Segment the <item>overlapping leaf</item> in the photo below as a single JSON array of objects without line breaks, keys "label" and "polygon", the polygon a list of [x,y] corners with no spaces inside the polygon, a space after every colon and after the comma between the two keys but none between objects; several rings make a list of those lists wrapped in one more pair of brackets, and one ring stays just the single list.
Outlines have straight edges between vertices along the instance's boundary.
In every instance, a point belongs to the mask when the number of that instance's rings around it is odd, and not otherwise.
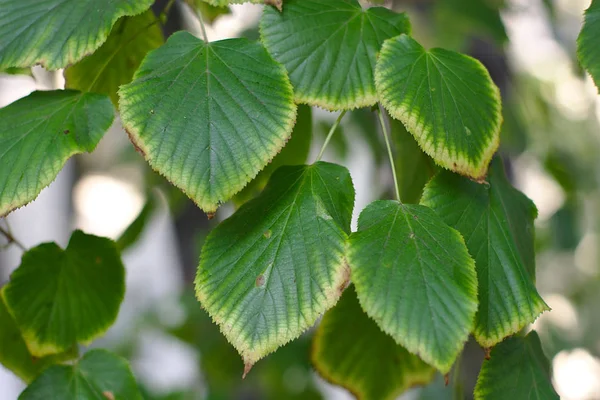
[{"label": "overlapping leaf", "polygon": [[313,340],[312,358],[314,366],[324,378],[349,390],[360,400],[391,400],[410,387],[415,385],[426,384],[433,378],[435,370],[401,346],[397,345],[391,337],[381,331],[375,322],[364,313],[359,304],[353,287],[349,287],[336,306],[324,315]]},{"label": "overlapping leaf", "polygon": [[385,8],[375,7],[363,10],[357,0],[289,0],[284,3],[283,13],[271,7],[266,7],[260,24],[261,38],[270,53],[287,68],[294,90],[296,101],[333,110],[348,109],[370,106],[376,103],[377,97],[373,75],[377,55],[384,40],[410,31],[410,24],[407,15],[395,13]]},{"label": "overlapping leaf", "polygon": [[539,338],[536,332],[532,331],[525,337],[511,337],[492,349],[490,359],[484,361],[475,389],[475,400],[502,400],[506,399],[519,400],[547,400],[560,399],[554,390],[550,378],[550,368],[549,363],[543,352]]},{"label": "overlapping leaf", "polygon": [[600,34],[600,0],[592,0],[590,7],[585,12],[585,21],[577,41],[578,47],[577,49],[578,57],[583,67],[588,70],[597,86],[600,94],[600,47],[598,41]]},{"label": "overlapping leaf", "polygon": [[46,370],[19,396],[19,400],[75,399],[80,400],[142,400],[142,396],[138,388],[134,377],[126,360],[105,350],[98,349],[87,352],[76,365],[55,365]]},{"label": "overlapping leaf", "polygon": [[266,188],[258,197],[243,205],[236,213],[213,230],[205,242],[195,283],[197,296],[206,310],[219,325],[223,333],[243,357],[247,370],[258,360],[278,347],[295,338],[312,325],[321,314],[336,303],[348,278],[348,271],[344,261],[345,244],[349,231],[354,199],[354,191],[349,173],[345,168],[334,164],[319,162],[310,166],[287,166],[279,168],[272,176]]},{"label": "overlapping leaf", "polygon": [[154,0],[48,0],[42,1],[0,0],[0,68],[11,67],[28,67],[39,63],[48,69],[55,70],[76,62],[97,49],[106,39],[114,23],[122,16],[139,14],[148,9]]},{"label": "overlapping leaf", "polygon": [[100,48],[91,55],[65,70],[66,87],[83,91],[100,93],[108,95],[117,107],[118,101],[117,91],[120,85],[130,82],[135,72],[148,52],[160,46],[163,42],[163,35],[157,19],[150,9],[140,15],[122,18],[117,21],[106,41]]},{"label": "overlapping leaf", "polygon": [[501,103],[499,90],[492,81],[487,70],[479,61],[465,55],[438,48],[427,51],[413,39],[405,34],[385,41],[378,60],[375,76],[376,86],[381,102],[393,117],[403,122],[425,152],[443,167],[478,180],[485,178],[488,165],[498,146],[501,121]]},{"label": "overlapping leaf", "polygon": [[125,291],[124,268],[114,242],[108,239],[85,234],[76,230],[72,235],[67,248],[63,250],[54,243],[42,244],[24,253],[21,264],[11,275],[10,281],[3,290],[3,296],[7,307],[20,330],[31,354],[37,357],[58,353],[69,349],[79,342],[89,342],[103,333],[115,320]]},{"label": "overlapping leaf", "polygon": [[290,136],[296,115],[296,107],[293,101],[292,88],[283,67],[275,62],[261,45],[244,39],[231,39],[207,44],[187,32],[178,32],[171,36],[165,45],[149,53],[136,73],[132,82],[120,88],[120,109],[123,122],[134,144],[144,155],[150,165],[182,190],[206,212],[214,212],[220,204],[242,189],[281,149]]},{"label": "overlapping leaf", "polygon": [[89,93],[84,94],[74,91],[47,91],[33,93],[28,96],[0,109],[0,182],[0,217],[36,198],[40,191],[54,180],[68,158],[75,154],[92,151],[113,121],[114,113],[108,97],[102,95]]},{"label": "overlapping leaf", "polygon": [[400,344],[443,372],[448,372],[468,337],[477,307],[477,284],[474,264],[459,233],[448,226],[429,208],[419,205],[403,205],[396,201],[374,201],[362,211],[358,223],[358,231],[350,236],[348,247],[348,260],[360,302],[367,314],[375,320],[382,330],[389,334]]},{"label": "overlapping leaf", "polygon": [[521,193],[512,187],[505,177],[502,162],[498,159],[493,161],[488,178],[490,184],[478,184],[470,180],[445,171],[437,175],[427,186],[423,198],[422,203],[430,207],[450,225],[462,233],[471,254],[475,258],[479,289],[478,293],[479,305],[473,333],[478,342],[485,347],[491,347],[507,336],[517,332],[537,318],[539,314],[548,309],[535,287],[534,225],[533,221],[537,215],[535,205]]}]

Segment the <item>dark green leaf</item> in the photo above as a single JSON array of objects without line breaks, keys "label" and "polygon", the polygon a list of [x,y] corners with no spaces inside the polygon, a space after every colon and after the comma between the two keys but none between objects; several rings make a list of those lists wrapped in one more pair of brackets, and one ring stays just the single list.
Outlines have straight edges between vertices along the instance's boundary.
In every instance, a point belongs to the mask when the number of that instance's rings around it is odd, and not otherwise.
[{"label": "dark green leaf", "polygon": [[600,47],[598,41],[600,34],[600,0],[592,0],[590,7],[585,11],[585,21],[577,41],[577,53],[580,61],[583,67],[588,70],[597,86],[600,94]]},{"label": "dark green leaf", "polygon": [[126,229],[117,240],[116,243],[119,250],[121,252],[133,245],[139,238],[156,207],[156,199],[150,194],[144,206],[136,218]]}]

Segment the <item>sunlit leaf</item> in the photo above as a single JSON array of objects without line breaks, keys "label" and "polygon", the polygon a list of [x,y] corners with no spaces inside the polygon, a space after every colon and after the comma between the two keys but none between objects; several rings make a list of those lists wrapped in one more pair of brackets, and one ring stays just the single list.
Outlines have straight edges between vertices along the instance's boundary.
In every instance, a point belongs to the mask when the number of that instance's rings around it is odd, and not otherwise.
[{"label": "sunlit leaf", "polygon": [[219,6],[214,5],[210,4],[205,0],[184,0],[201,19],[206,22],[212,23],[221,16],[231,14],[231,11],[227,5]]},{"label": "sunlit leaf", "polygon": [[592,0],[590,7],[585,12],[585,19],[584,24],[577,40],[577,53],[580,61],[583,67],[588,70],[597,86],[600,94],[600,48],[598,40],[600,36],[600,0]]}]

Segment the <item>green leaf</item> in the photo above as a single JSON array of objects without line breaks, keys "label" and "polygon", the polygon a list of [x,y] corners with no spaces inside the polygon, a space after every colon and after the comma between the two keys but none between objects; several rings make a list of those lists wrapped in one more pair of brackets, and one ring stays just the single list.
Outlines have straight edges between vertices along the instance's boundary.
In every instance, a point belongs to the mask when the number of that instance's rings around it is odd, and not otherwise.
[{"label": "green leaf", "polygon": [[274,58],[285,66],[292,82],[296,101],[333,110],[350,109],[375,105],[378,99],[373,76],[377,55],[384,40],[410,31],[410,23],[405,13],[398,14],[382,7],[375,7],[363,10],[357,0],[290,0],[285,2],[282,13],[271,7],[265,7],[260,26],[262,41]]},{"label": "green leaf", "polygon": [[109,99],[104,95],[59,90],[34,92],[28,96],[0,109],[0,165],[4,166],[0,171],[0,216],[3,216],[35,199],[42,189],[53,181],[68,159],[75,154],[92,151],[112,123],[114,116],[114,112]]},{"label": "green leaf", "polygon": [[405,35],[401,35],[384,42],[374,77],[381,102],[393,117],[403,122],[425,152],[443,167],[478,180],[484,180],[488,165],[499,144],[501,120],[501,102],[499,90],[492,81],[487,70],[479,61],[465,55],[438,48],[427,51],[413,39]]},{"label": "green leaf", "polygon": [[0,74],[15,75],[23,75],[32,76],[31,68],[30,68],[8,67],[10,68],[0,69]]},{"label": "green leaf", "polygon": [[53,366],[49,368],[21,393],[18,400],[76,399],[81,400],[143,400],[132,373],[126,360],[103,349],[95,349],[86,353],[76,365]]},{"label": "green leaf", "polygon": [[591,75],[600,93],[600,47],[597,40],[600,36],[600,0],[592,0],[590,7],[585,12],[585,20],[581,31],[577,40],[577,52],[580,63]]},{"label": "green leaf", "polygon": [[283,0],[203,0],[207,3],[213,6],[218,7],[224,7],[228,5],[237,4],[247,3],[262,4],[271,5],[275,7],[281,11]]},{"label": "green leaf", "polygon": [[85,56],[94,52],[106,39],[114,23],[122,16],[139,14],[149,8],[154,0],[49,0],[34,2],[18,0],[0,0],[0,68],[13,67],[29,67],[39,63],[49,70],[56,70],[78,61]]},{"label": "green leaf", "polygon": [[325,314],[313,339],[312,358],[314,366],[323,377],[332,383],[343,386],[354,394],[358,399],[369,400],[392,400],[411,386],[426,384],[432,380],[435,370],[401,346],[397,345],[391,337],[381,331],[375,322],[364,313],[359,304],[354,287],[349,287],[336,306]]},{"label": "green leaf", "polygon": [[3,294],[7,307],[19,327],[31,353],[38,357],[65,351],[79,342],[88,343],[105,332],[115,320],[125,291],[124,268],[114,242],[105,238],[88,235],[80,231],[75,231],[72,235],[67,248],[63,250],[54,243],[44,243],[24,253],[21,264],[11,275],[9,283],[4,287]]},{"label": "green leaf", "polygon": [[475,260],[478,279],[478,295],[479,307],[473,332],[477,341],[484,347],[490,347],[501,341],[506,336],[514,334],[536,319],[540,313],[549,309],[536,290],[534,282],[535,276],[534,231],[533,221],[537,215],[535,205],[525,196],[510,185],[506,178],[501,160],[494,159],[488,178],[490,184],[478,184],[470,180],[445,171],[437,175],[427,186],[423,198],[422,203],[432,208],[445,222],[459,231],[464,236],[468,249]]},{"label": "green leaf", "polygon": [[347,257],[360,303],[368,315],[375,320],[382,330],[390,335],[401,345],[444,373],[448,372],[468,337],[477,307],[477,284],[474,264],[459,233],[448,226],[429,208],[419,205],[403,205],[396,201],[383,200],[373,202],[361,212],[358,223],[358,231],[350,235]]},{"label": "green leaf", "polygon": [[32,356],[28,349],[14,320],[7,309],[2,296],[3,288],[0,292],[0,364],[10,370],[21,379],[27,383],[31,382],[39,373],[52,364],[72,359],[77,357],[77,347],[73,347],[67,352],[40,358]]},{"label": "green leaf", "polygon": [[148,10],[140,15],[120,18],[114,26],[105,43],[96,51],[76,64],[69,67],[65,70],[66,87],[83,91],[100,93],[109,95],[114,105],[118,107],[118,98],[117,93],[119,86],[130,82],[135,72],[148,52],[160,46],[164,41],[160,25],[152,11]]},{"label": "green leaf", "polygon": [[196,14],[205,22],[212,23],[221,16],[231,14],[231,11],[227,5],[219,6],[211,5],[205,0],[184,0]]},{"label": "green leaf", "polygon": [[313,324],[321,314],[336,303],[348,279],[348,271],[344,257],[345,243],[349,230],[354,200],[354,191],[349,173],[344,167],[323,162],[308,166],[285,166],[278,169],[272,176],[265,190],[256,198],[245,204],[231,217],[220,224],[207,238],[203,248],[195,284],[197,297],[227,338],[242,356],[247,370],[258,360],[299,335]]},{"label": "green leaf", "polygon": [[550,365],[543,352],[539,338],[535,331],[531,331],[526,337],[511,337],[492,349],[489,360],[484,361],[475,389],[475,400],[502,400],[506,399],[519,400],[543,400],[560,399],[552,387],[550,379]]},{"label": "green leaf", "polygon": [[156,200],[154,196],[150,194],[143,208],[135,219],[118,238],[116,242],[118,250],[122,252],[137,242],[154,211],[156,207]]},{"label": "green leaf", "polygon": [[149,53],[136,73],[133,82],[120,88],[120,109],[123,122],[133,143],[144,155],[150,165],[188,195],[204,211],[211,213],[245,186],[281,149],[291,134],[296,114],[292,88],[283,67],[275,62],[261,45],[244,39],[230,39],[207,44],[186,32],[178,32],[171,36],[165,45]]}]

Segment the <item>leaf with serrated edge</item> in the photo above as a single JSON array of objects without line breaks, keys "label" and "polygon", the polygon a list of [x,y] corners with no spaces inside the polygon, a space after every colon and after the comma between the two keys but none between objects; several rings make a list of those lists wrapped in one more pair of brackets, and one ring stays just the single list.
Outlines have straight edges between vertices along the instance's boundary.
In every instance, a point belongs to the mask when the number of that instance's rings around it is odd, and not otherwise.
[{"label": "leaf with serrated edge", "polygon": [[1,217],[35,199],[42,189],[51,183],[71,156],[79,153],[92,152],[114,119],[114,111],[107,96],[90,93],[83,94],[76,91],[57,90],[34,92],[28,96],[0,109],[0,166],[0,213]]},{"label": "leaf with serrated edge", "polygon": [[410,23],[406,14],[394,12],[383,7],[375,7],[363,10],[357,0],[290,0],[284,2],[283,13],[266,6],[260,23],[261,39],[273,57],[287,68],[293,86],[296,101],[333,110],[350,109],[371,106],[378,100],[373,77],[377,55],[384,40],[405,33],[410,33]]},{"label": "leaf with serrated edge", "polygon": [[21,331],[30,352],[35,356],[39,357],[67,350],[79,342],[88,343],[105,332],[115,320],[125,291],[125,272],[115,243],[109,239],[86,234],[80,231],[74,231],[67,247],[64,251],[54,243],[45,243],[24,252],[20,266],[11,274],[10,280],[2,292],[7,307]]},{"label": "leaf with serrated edge", "polygon": [[477,308],[477,283],[474,265],[460,234],[448,226],[430,209],[421,205],[403,205],[396,201],[382,200],[373,202],[361,212],[358,223],[358,231],[350,236],[347,253],[348,261],[360,303],[368,315],[375,320],[381,329],[392,336],[398,343],[444,373],[448,372],[467,340]]},{"label": "leaf with serrated edge", "polygon": [[375,80],[378,94],[383,105],[393,117],[403,122],[425,152],[443,167],[478,180],[484,180],[489,163],[499,144],[500,129],[502,120],[500,92],[491,79],[487,70],[479,61],[462,54],[438,48],[427,51],[408,35],[401,35],[384,42],[376,67]]},{"label": "leaf with serrated edge", "polygon": [[317,371],[326,379],[351,391],[360,400],[391,400],[412,386],[426,384],[432,380],[436,370],[401,346],[397,345],[392,338],[380,330],[376,323],[365,314],[360,306],[353,285],[344,291],[345,292],[336,306],[325,314],[313,338],[312,361]]},{"label": "leaf with serrated edge", "polygon": [[120,17],[142,13],[151,6],[154,0],[48,0],[35,2],[19,0],[0,0],[0,68],[11,67],[28,67],[41,63],[46,69],[54,70],[68,66],[99,48],[108,36],[112,26]]},{"label": "leaf with serrated edge", "polygon": [[464,236],[468,249],[475,260],[478,279],[478,293],[479,307],[473,332],[477,341],[484,347],[490,347],[501,341],[505,337],[516,333],[533,321],[544,311],[549,309],[535,288],[534,226],[533,222],[538,213],[535,206],[527,197],[510,185],[506,178],[501,160],[496,158],[492,163],[488,179],[490,184],[480,184],[447,171],[441,172],[428,184],[423,195],[422,204],[429,206],[447,223],[459,231]]},{"label": "leaf with serrated edge", "polygon": [[600,34],[600,0],[592,0],[590,7],[585,12],[585,20],[581,31],[577,40],[577,54],[582,66],[591,74],[600,94],[600,46],[599,42]]},{"label": "leaf with serrated edge", "polygon": [[517,400],[558,400],[559,397],[553,388],[550,377],[550,365],[543,352],[539,338],[535,331],[531,331],[526,337],[510,337],[492,349],[489,359],[484,361],[475,389],[474,396],[476,400],[502,400],[506,399]]},{"label": "leaf with serrated edge", "polygon": [[348,279],[348,272],[344,256],[354,201],[354,191],[349,173],[344,167],[323,162],[307,166],[285,166],[278,169],[272,176],[265,190],[256,198],[246,203],[231,217],[223,222],[209,234],[203,247],[195,284],[197,297],[227,338],[240,353],[248,370],[258,360],[299,335],[313,324],[321,314],[336,303]]},{"label": "leaf with serrated edge", "polygon": [[142,400],[142,396],[129,366],[126,360],[103,349],[95,349],[88,352],[75,365],[55,365],[46,370],[30,385],[19,395],[19,400],[38,400],[61,399],[94,400],[104,399],[109,400]]},{"label": "leaf with serrated edge", "polygon": [[178,32],[171,36],[164,46],[149,53],[136,73],[133,81],[119,89],[121,117],[133,143],[143,154],[151,166],[184,192],[204,211],[211,213],[245,186],[281,149],[289,138],[295,121],[296,113],[292,87],[283,67],[275,62],[260,44],[243,39],[230,39],[207,44],[186,32]]}]

